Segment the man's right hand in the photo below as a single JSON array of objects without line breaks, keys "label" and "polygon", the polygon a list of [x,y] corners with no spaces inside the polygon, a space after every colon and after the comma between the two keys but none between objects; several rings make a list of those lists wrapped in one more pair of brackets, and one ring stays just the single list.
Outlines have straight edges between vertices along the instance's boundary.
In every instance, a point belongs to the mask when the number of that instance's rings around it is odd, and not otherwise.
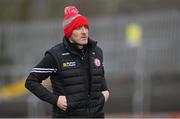
[{"label": "man's right hand", "polygon": [[66,96],[60,96],[58,97],[57,106],[64,111],[66,111],[67,107],[67,101]]}]

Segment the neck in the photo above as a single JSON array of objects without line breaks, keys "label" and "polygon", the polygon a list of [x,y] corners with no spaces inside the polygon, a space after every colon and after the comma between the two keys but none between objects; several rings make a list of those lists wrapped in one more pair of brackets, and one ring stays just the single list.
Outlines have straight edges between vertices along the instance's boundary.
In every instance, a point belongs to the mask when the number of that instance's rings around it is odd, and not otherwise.
[{"label": "neck", "polygon": [[76,46],[80,49],[81,49],[85,48],[81,45],[78,45]]}]

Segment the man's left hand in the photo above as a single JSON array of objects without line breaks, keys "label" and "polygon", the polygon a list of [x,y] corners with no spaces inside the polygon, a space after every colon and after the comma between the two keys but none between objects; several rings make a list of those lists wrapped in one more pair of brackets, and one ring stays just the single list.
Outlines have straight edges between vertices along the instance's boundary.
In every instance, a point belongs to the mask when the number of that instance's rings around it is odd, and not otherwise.
[{"label": "man's left hand", "polygon": [[110,91],[106,90],[101,92],[104,96],[105,97],[105,101],[106,103],[109,97],[109,92]]}]

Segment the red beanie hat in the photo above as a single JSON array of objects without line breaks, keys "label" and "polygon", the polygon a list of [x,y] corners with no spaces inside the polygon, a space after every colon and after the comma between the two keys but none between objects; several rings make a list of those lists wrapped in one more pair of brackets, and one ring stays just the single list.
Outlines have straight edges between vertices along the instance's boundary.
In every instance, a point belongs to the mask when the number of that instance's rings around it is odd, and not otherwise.
[{"label": "red beanie hat", "polygon": [[71,35],[73,30],[77,28],[78,27],[82,26],[83,25],[88,27],[89,29],[88,21],[86,17],[79,14],[77,13],[79,12],[77,8],[74,6],[69,6],[65,8],[64,11],[65,17],[64,15],[63,25],[64,33],[67,38],[69,38]]}]

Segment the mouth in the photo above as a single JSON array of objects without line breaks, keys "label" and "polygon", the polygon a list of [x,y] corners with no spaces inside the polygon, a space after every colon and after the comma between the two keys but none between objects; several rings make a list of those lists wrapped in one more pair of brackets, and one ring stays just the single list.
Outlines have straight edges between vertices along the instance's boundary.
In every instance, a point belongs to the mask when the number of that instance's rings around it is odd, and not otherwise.
[{"label": "mouth", "polygon": [[84,39],[87,39],[87,36],[83,36],[80,38]]}]

